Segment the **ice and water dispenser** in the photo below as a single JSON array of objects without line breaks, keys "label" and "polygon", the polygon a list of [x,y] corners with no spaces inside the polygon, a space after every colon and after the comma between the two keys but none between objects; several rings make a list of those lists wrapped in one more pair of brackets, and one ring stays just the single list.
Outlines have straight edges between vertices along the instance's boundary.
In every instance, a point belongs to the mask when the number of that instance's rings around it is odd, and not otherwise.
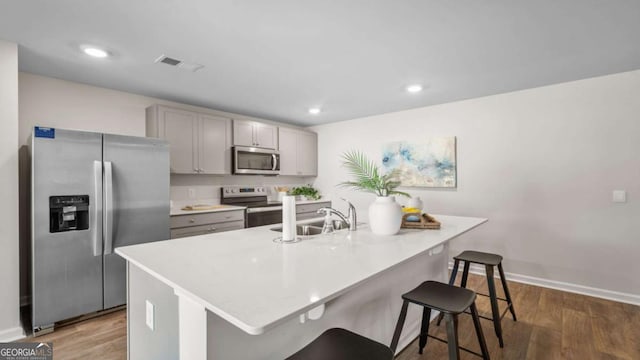
[{"label": "ice and water dispenser", "polygon": [[80,230],[85,230],[89,228],[89,195],[72,195],[70,196],[52,196],[49,198],[50,218],[50,233]]}]

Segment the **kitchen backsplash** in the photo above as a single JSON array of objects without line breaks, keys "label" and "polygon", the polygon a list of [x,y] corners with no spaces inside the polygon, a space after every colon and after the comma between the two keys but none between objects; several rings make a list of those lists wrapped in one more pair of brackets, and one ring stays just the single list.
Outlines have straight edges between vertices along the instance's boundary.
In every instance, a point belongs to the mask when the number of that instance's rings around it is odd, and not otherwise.
[{"label": "kitchen backsplash", "polygon": [[315,179],[314,177],[272,176],[256,176],[228,175],[224,176],[204,175],[171,175],[170,197],[173,202],[180,205],[198,203],[216,204],[220,202],[220,187],[232,185],[263,186],[268,189],[268,195],[271,200],[277,197],[275,186],[285,186],[290,188],[307,184],[312,184]]}]

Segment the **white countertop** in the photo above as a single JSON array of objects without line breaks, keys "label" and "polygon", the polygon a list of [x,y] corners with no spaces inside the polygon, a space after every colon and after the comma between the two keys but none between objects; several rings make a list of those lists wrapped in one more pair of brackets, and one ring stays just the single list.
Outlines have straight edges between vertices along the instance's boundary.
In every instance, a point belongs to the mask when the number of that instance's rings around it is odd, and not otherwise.
[{"label": "white countertop", "polygon": [[[331,200],[327,199],[321,199],[317,200],[296,200],[296,205],[312,204],[317,203],[331,202]],[[269,201],[270,204],[275,203],[277,203],[277,200],[276,202],[272,201]]]},{"label": "white countertop", "polygon": [[[217,208],[213,209],[199,210],[184,210],[180,207],[172,207],[170,210],[170,216],[190,215],[193,214],[204,213],[219,212],[228,211],[243,210],[247,208],[242,206],[223,205],[224,207]],[[222,206],[220,205],[211,205],[214,206]]]},{"label": "white countertop", "polygon": [[250,334],[258,335],[289,319],[343,294],[373,276],[442,244],[484,223],[488,219],[434,215],[442,224],[441,230],[425,230],[403,229],[396,236],[379,236],[372,234],[365,224],[353,233],[343,230],[330,235],[323,235],[291,244],[276,243],[271,241],[282,234],[270,230],[274,225],[117,248],[116,253],[209,310]]},{"label": "white countertop", "polygon": [[[225,205],[221,208],[201,210],[182,210],[182,206],[175,206],[170,209],[170,216],[191,215],[191,214],[204,213],[217,212],[226,211],[243,210],[247,207],[241,206]],[[331,200],[325,199],[321,199],[319,200],[300,200],[296,201],[296,205],[301,205],[318,203],[331,202]],[[269,201],[269,204],[278,203],[273,201]],[[218,204],[210,204],[213,206],[221,206]],[[203,205],[210,205],[204,201]]]}]

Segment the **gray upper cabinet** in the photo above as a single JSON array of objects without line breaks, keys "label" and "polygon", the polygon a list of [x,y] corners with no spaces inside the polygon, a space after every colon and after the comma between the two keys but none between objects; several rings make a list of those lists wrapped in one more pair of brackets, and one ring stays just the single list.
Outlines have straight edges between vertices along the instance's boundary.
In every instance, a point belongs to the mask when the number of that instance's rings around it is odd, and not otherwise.
[{"label": "gray upper cabinet", "polygon": [[279,127],[279,141],[280,163],[280,175],[298,175],[297,156],[297,130]]},{"label": "gray upper cabinet", "polygon": [[172,173],[181,174],[231,174],[231,119],[218,116],[157,105],[147,108],[146,131],[147,136],[161,138],[167,140],[170,145],[170,168]]},{"label": "gray upper cabinet", "polygon": [[279,136],[280,168],[280,175],[301,176],[317,176],[317,134],[312,132],[288,128],[279,127]]},{"label": "gray upper cabinet", "polygon": [[242,120],[233,120],[233,144],[237,146],[259,147],[263,148],[278,149],[278,130],[277,126],[252,121]]}]

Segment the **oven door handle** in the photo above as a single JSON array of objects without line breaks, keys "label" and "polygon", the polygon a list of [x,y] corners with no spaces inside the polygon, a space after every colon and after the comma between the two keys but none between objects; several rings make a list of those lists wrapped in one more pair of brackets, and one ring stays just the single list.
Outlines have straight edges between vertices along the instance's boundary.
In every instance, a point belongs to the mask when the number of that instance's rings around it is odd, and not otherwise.
[{"label": "oven door handle", "polygon": [[261,207],[249,208],[247,209],[247,213],[259,213],[263,212],[280,211],[282,210],[282,206],[273,206],[269,207]]}]

